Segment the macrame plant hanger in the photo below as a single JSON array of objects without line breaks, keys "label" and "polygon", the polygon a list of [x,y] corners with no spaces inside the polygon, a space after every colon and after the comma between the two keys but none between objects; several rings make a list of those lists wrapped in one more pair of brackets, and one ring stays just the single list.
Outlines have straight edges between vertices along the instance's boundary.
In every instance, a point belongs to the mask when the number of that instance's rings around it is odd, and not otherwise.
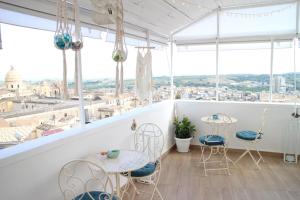
[{"label": "macrame plant hanger", "polygon": [[115,62],[117,62],[116,69],[116,89],[115,96],[117,97],[124,92],[124,77],[123,62],[125,62],[127,58],[127,53],[128,53],[125,41],[124,31],[123,18],[123,5],[122,0],[116,0],[117,4],[116,29],[116,33],[115,44],[113,53],[112,57]]},{"label": "macrame plant hanger", "polygon": [[81,54],[81,50],[83,46],[83,42],[82,38],[80,21],[79,14],[79,7],[78,0],[73,0],[73,4],[74,22],[74,26],[75,24],[73,35],[73,39],[71,47],[75,52],[75,75],[74,79],[75,85],[74,92],[75,96],[79,96],[80,114],[81,122],[83,126],[86,122],[84,107],[84,103],[82,91],[82,71]]},{"label": "macrame plant hanger", "polygon": [[63,99],[67,100],[69,96],[68,92],[67,77],[67,71],[66,50],[72,47],[72,43],[71,28],[68,22],[67,5],[67,0],[57,0],[57,25],[55,34],[54,39],[54,43],[56,47],[60,50],[62,50],[63,56]]}]

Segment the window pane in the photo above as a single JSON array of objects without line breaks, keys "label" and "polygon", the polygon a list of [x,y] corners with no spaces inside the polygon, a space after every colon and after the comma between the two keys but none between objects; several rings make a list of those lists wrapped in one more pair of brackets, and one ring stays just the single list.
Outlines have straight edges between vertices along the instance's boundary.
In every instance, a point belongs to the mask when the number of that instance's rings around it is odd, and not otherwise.
[{"label": "window pane", "polygon": [[[216,83],[215,77],[216,71],[216,49],[215,45],[205,45],[201,46],[196,46],[178,47],[179,51],[174,53],[174,83],[176,87],[175,96],[177,98],[186,99],[209,100],[215,100],[216,94],[216,89],[215,91]],[[183,51],[184,47],[187,50]]]},{"label": "window pane", "polygon": [[224,44],[220,45],[219,69],[220,79],[220,88],[219,100],[224,101],[268,101],[269,97],[270,63],[270,43],[249,43],[245,44]]},{"label": "window pane", "polygon": [[300,50],[299,39],[298,42],[296,44],[296,72],[295,76],[296,80],[296,94],[297,98],[296,102],[297,102],[299,106],[300,104]]},{"label": "window pane", "polygon": [[1,25],[3,48],[0,52],[0,81],[0,121],[0,148],[3,148],[30,140],[58,133],[73,127],[79,125],[79,113],[78,100],[74,96],[74,90],[72,85],[74,70],[74,52],[67,50],[68,75],[69,91],[70,100],[62,100],[62,89],[63,67],[62,52],[54,47],[53,41],[54,33],[45,31],[3,24]]},{"label": "window pane", "polygon": [[[135,78],[136,74],[137,48],[131,45],[127,45],[128,55],[126,62],[124,62],[124,94],[117,98],[115,96],[115,87],[116,65],[112,58],[112,54],[114,47],[114,43],[110,42],[113,38],[112,35],[109,35],[110,39],[106,38],[105,33],[101,39],[84,38],[84,47],[82,51],[83,76],[84,88],[84,94],[86,101],[86,113],[90,122],[121,114],[135,108],[147,105],[150,102],[140,102],[137,98],[135,92]],[[166,53],[164,49],[152,50],[152,70],[154,86],[153,87],[153,102],[161,101],[169,98],[170,94],[170,82],[168,65]],[[136,40],[135,44],[139,46],[145,46],[145,42]]]},{"label": "window pane", "polygon": [[274,42],[274,50],[273,71],[272,94],[272,101],[277,102],[294,102],[297,97],[295,94],[294,89],[294,55],[293,42],[291,41],[288,41],[284,42]]},{"label": "window pane", "polygon": [[211,38],[215,38],[217,34],[217,16],[215,13],[204,18],[198,22],[183,30],[174,35],[174,39],[177,40],[186,40]]},{"label": "window pane", "polygon": [[154,50],[152,50],[152,64],[153,84],[153,102],[158,102],[164,100],[170,99],[171,92],[170,83],[170,66],[168,61],[169,55],[169,48],[165,47],[160,49]]},{"label": "window pane", "polygon": [[265,35],[290,34],[296,34],[296,28],[295,26],[296,22],[296,6],[295,2],[290,4],[286,4],[263,7],[248,8],[242,9],[226,10],[221,12],[220,21],[220,36],[223,37],[246,36]]}]

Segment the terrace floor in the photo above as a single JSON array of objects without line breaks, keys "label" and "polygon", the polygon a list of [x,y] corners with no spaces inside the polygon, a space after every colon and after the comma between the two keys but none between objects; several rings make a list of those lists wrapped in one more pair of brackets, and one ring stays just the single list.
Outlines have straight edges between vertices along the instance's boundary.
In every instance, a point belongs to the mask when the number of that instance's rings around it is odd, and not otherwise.
[{"label": "terrace floor", "polygon": [[[261,164],[262,170],[256,169],[250,157],[245,157],[239,162],[237,167],[232,166],[231,171],[232,175],[228,176],[223,172],[219,171],[210,171],[206,178],[203,174],[203,169],[199,162],[200,154],[200,149],[193,149],[188,153],[178,153],[173,149],[164,159],[159,188],[165,200],[252,200],[300,200],[300,165],[288,165],[284,164],[281,157],[277,156],[264,156],[265,162]],[[151,186],[136,183],[139,189],[146,191],[150,191]],[[136,195],[136,200],[146,200],[150,199],[149,194]],[[241,154],[237,153],[229,152],[229,156],[233,161]],[[159,199],[157,196],[155,199]]]}]

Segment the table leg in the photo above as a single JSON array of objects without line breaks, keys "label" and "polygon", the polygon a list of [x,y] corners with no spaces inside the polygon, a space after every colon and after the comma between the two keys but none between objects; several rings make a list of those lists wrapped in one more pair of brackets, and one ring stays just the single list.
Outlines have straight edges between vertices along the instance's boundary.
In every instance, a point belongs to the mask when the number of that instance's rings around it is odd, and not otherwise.
[{"label": "table leg", "polygon": [[118,173],[115,174],[116,182],[116,193],[119,198],[121,198],[120,185],[120,174]]}]

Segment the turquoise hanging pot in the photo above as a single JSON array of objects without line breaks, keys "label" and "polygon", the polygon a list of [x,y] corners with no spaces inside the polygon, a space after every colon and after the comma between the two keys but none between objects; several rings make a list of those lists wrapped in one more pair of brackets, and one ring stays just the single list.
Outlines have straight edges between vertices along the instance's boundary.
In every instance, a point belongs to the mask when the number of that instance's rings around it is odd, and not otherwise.
[{"label": "turquoise hanging pot", "polygon": [[72,36],[70,34],[66,33],[64,34],[60,34],[55,36],[54,39],[54,43],[56,47],[57,48],[61,50],[65,50],[71,48],[72,46]]}]

